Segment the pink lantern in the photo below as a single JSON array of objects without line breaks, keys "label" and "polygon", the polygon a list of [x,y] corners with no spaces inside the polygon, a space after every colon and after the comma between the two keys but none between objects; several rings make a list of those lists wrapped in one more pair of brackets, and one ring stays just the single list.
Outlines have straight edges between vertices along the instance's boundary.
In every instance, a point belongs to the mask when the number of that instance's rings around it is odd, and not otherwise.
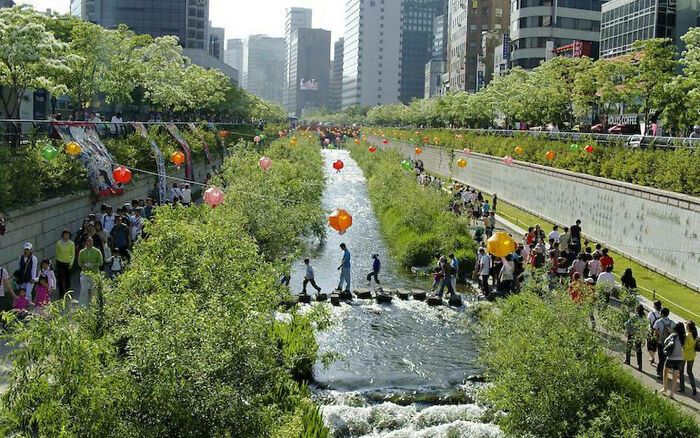
[{"label": "pink lantern", "polygon": [[211,187],[205,191],[203,196],[204,202],[208,205],[213,208],[217,206],[222,204],[224,200],[224,194],[222,190],[217,187]]},{"label": "pink lantern", "polygon": [[266,172],[268,171],[272,164],[272,160],[270,158],[266,157],[262,157],[259,161],[259,165],[262,170]]},{"label": "pink lantern", "polygon": [[472,151],[468,148],[466,148],[463,150],[463,154],[466,156],[470,156],[471,152]]},{"label": "pink lantern", "polygon": [[326,138],[324,141],[324,143],[325,145],[329,145],[330,143],[330,139]]},{"label": "pink lantern", "polygon": [[260,136],[255,136],[254,138],[254,142],[257,144],[259,144],[261,140]]},{"label": "pink lantern", "polygon": [[503,163],[508,166],[512,166],[514,160],[513,157],[509,156],[505,156],[503,160]]}]

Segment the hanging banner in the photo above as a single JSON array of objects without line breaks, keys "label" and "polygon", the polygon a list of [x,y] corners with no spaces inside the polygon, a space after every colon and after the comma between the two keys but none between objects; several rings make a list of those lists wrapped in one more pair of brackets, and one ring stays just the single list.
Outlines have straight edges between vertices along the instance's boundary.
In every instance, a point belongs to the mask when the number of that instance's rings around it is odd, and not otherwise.
[{"label": "hanging banner", "polygon": [[166,123],[165,126],[166,128],[181,146],[185,155],[186,159],[185,168],[185,178],[193,182],[194,175],[193,174],[192,160],[191,155],[191,150],[187,142],[181,134],[178,128],[174,124],[170,123]]},{"label": "hanging banner", "polygon": [[223,151],[223,155],[225,156],[227,155],[227,151],[225,141],[220,137],[218,127],[212,122],[207,122],[208,124],[209,129],[213,131],[216,135],[217,142],[218,142]]},{"label": "hanging banner", "polygon": [[123,193],[123,189],[115,182],[112,174],[114,159],[100,139],[95,129],[95,125],[91,123],[72,122],[64,123],[54,122],[52,125],[63,141],[67,143],[74,141],[80,145],[81,150],[77,158],[85,168],[93,193],[97,194],[102,197],[106,197]]},{"label": "hanging banner", "polygon": [[165,164],[164,156],[155,142],[148,137],[148,132],[145,126],[140,122],[132,122],[132,125],[138,134],[149,141],[156,160],[158,179],[158,201],[160,205],[164,205],[167,200],[166,195],[167,188]]},{"label": "hanging banner", "polygon": [[202,144],[205,155],[209,164],[213,164],[210,153],[208,144],[207,143],[201,132],[197,126],[193,123],[189,123],[188,125],[190,129],[200,140]]}]

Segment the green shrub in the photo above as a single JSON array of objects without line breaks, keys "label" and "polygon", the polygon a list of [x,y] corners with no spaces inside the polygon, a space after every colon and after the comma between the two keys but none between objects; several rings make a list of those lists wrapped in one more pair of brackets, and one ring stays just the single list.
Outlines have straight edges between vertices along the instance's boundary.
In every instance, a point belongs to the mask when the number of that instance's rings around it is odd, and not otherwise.
[{"label": "green shrub", "polygon": [[[476,152],[499,157],[512,156],[518,160],[621,181],[700,197],[700,148],[656,149],[630,149],[621,144],[598,145],[592,138],[579,140],[579,150],[571,151],[571,142],[556,141],[534,137],[524,134],[513,137],[505,137],[493,135],[482,135],[466,132],[443,129],[432,129],[421,131],[420,136],[415,135],[414,131],[385,128],[384,134],[407,141],[412,139],[417,143],[424,137],[428,137],[431,144],[438,144],[446,148],[460,151],[467,147]],[[545,153],[550,150],[557,154],[553,161],[546,160]],[[515,146],[523,147],[523,155],[517,155],[514,151]],[[588,144],[594,147],[593,153],[588,153],[583,150]],[[374,131],[379,135],[382,131]]]},{"label": "green shrub", "polygon": [[394,256],[403,268],[408,269],[414,266],[426,266],[432,264],[436,253],[447,254],[453,252],[460,262],[460,278],[471,272],[474,265],[476,246],[472,239],[467,221],[447,211],[451,198],[448,194],[434,187],[423,187],[416,182],[415,173],[402,170],[400,163],[403,159],[396,151],[385,150],[371,154],[366,147],[353,145],[350,149],[353,157],[362,169],[368,181],[367,185],[370,198],[380,223],[381,230]]}]

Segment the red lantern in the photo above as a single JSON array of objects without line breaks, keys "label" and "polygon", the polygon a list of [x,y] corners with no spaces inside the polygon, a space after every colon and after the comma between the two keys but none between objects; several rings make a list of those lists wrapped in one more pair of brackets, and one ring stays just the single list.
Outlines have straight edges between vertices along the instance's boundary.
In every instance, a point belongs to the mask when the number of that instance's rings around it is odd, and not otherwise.
[{"label": "red lantern", "polygon": [[229,136],[229,132],[225,130],[223,130],[219,132],[219,136],[222,140],[225,139]]},{"label": "red lantern", "polygon": [[551,150],[546,153],[546,159],[550,161],[552,161],[555,159],[556,155],[557,154],[553,151]]},{"label": "red lantern", "polygon": [[588,144],[585,148],[585,151],[588,153],[593,153],[594,149],[593,146],[589,145]]},{"label": "red lantern", "polygon": [[416,147],[414,150],[415,154],[418,155],[422,154],[423,150],[419,147]]},{"label": "red lantern", "polygon": [[179,168],[185,161],[185,154],[180,151],[175,151],[171,156],[171,161]]},{"label": "red lantern", "polygon": [[132,177],[131,171],[127,168],[123,166],[119,166],[113,170],[113,176],[115,181],[120,184],[127,184],[131,181]]},{"label": "red lantern", "polygon": [[212,208],[217,206],[223,203],[224,199],[224,194],[222,190],[217,187],[211,187],[205,191],[203,196],[204,202]]},{"label": "red lantern", "polygon": [[340,233],[341,235],[345,233],[347,229],[352,226],[352,215],[344,209],[337,209],[329,218],[329,225],[334,229]]},{"label": "red lantern", "polygon": [[382,143],[386,145],[387,144],[390,142],[385,138],[382,140]]},{"label": "red lantern", "polygon": [[370,153],[375,153],[377,151],[376,147],[372,146],[371,145],[368,149]]},{"label": "red lantern", "polygon": [[332,167],[339,172],[344,168],[344,164],[342,160],[337,160],[337,161],[333,163]]},{"label": "red lantern", "polygon": [[267,172],[272,165],[272,161],[270,158],[266,157],[262,157],[259,161],[259,166],[263,171]]}]

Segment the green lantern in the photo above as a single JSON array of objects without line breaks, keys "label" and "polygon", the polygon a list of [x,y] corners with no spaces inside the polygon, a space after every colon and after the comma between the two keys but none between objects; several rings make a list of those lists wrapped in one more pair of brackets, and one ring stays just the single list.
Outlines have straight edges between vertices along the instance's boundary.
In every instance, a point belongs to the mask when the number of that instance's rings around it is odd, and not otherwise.
[{"label": "green lantern", "polygon": [[574,152],[578,151],[580,148],[578,144],[571,144],[570,146],[570,150]]},{"label": "green lantern", "polygon": [[411,161],[407,160],[403,160],[401,163],[401,166],[404,170],[409,171],[413,169],[413,164]]},{"label": "green lantern", "polygon": [[41,154],[44,159],[48,161],[51,161],[57,157],[59,152],[52,144],[48,143],[49,144],[44,145],[41,150]]}]

